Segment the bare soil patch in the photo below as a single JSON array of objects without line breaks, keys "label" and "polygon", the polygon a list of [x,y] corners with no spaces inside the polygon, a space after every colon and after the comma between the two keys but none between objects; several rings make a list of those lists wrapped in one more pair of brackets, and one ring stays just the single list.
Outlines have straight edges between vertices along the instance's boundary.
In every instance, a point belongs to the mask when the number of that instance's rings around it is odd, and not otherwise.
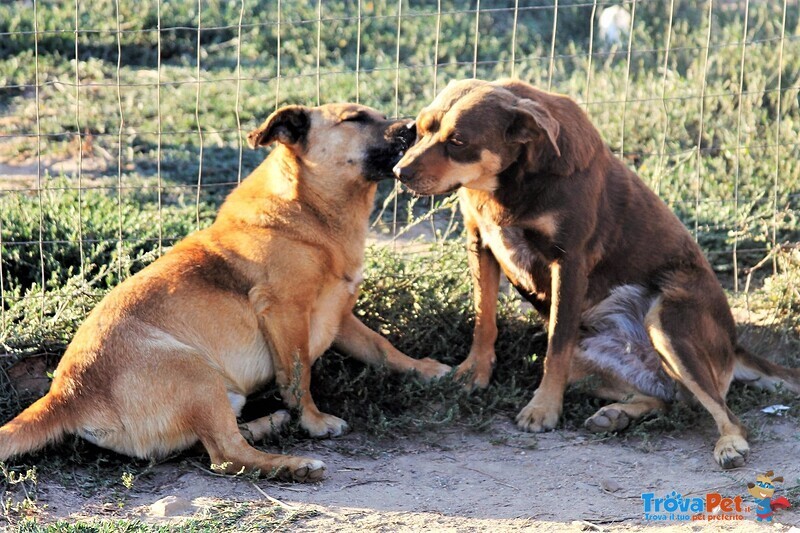
[{"label": "bare soil patch", "polygon": [[[290,512],[303,511],[306,516],[284,527],[296,531],[416,530],[569,531],[592,530],[647,531],[695,531],[708,528],[746,532],[762,528],[781,532],[800,525],[800,512],[796,508],[777,513],[777,525],[760,526],[751,510],[741,522],[656,523],[643,520],[642,492],[653,492],[660,496],[675,491],[686,496],[701,496],[713,491],[729,497],[742,496],[746,505],[753,505],[745,486],[759,474],[770,469],[786,478],[785,488],[796,486],[800,477],[800,431],[794,421],[765,415],[758,436],[751,440],[753,452],[746,468],[722,472],[710,454],[717,434],[711,427],[647,438],[618,436],[598,437],[583,431],[561,430],[539,435],[523,434],[510,420],[496,419],[487,433],[470,433],[453,428],[386,440],[355,433],[333,440],[302,440],[291,452],[324,459],[329,468],[326,480],[312,485],[290,484],[215,476],[194,459],[169,461],[155,466],[121,497],[119,483],[89,496],[80,496],[81,468],[58,483],[48,471],[40,470],[39,504],[47,506],[41,518],[48,520],[93,517],[134,518],[151,523],[175,523],[224,503],[267,501]],[[151,505],[169,495],[190,501],[193,506],[181,515],[166,518],[154,517]]]}]

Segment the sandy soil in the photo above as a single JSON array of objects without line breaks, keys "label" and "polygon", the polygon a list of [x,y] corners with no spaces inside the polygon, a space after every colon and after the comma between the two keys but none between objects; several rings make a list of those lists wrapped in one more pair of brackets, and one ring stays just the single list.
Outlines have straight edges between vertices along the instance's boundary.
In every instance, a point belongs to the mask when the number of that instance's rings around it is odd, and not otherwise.
[{"label": "sandy soil", "polygon": [[[745,486],[761,472],[772,470],[786,478],[785,488],[797,485],[800,479],[800,431],[795,422],[766,416],[758,438],[750,440],[754,450],[746,468],[721,472],[710,454],[716,436],[710,428],[658,437],[656,441],[616,437],[599,438],[586,432],[561,430],[539,435],[522,434],[510,420],[496,420],[490,432],[474,434],[451,429],[382,442],[357,433],[330,441],[301,441],[293,452],[323,459],[328,465],[328,477],[320,483],[305,485],[227,478],[210,474],[199,463],[174,461],[160,464],[126,498],[124,509],[102,501],[111,499],[111,493],[82,498],[70,483],[40,482],[39,503],[47,505],[47,519],[104,516],[138,518],[152,523],[165,519],[152,516],[151,504],[169,495],[190,501],[194,507],[168,519],[174,521],[201,511],[219,500],[232,502],[268,500],[288,510],[314,511],[313,516],[292,523],[287,529],[298,531],[409,531],[413,530],[572,531],[590,530],[651,531],[694,531],[707,528],[746,532],[757,530],[754,510],[743,512],[744,521],[710,524],[706,522],[662,523],[643,520],[642,492],[654,492],[658,497],[675,491],[686,496],[702,496],[713,491],[728,497],[743,496],[745,506],[753,505]],[[800,510],[790,509],[778,513],[778,525],[762,526],[771,531],[785,531],[800,525]]]}]

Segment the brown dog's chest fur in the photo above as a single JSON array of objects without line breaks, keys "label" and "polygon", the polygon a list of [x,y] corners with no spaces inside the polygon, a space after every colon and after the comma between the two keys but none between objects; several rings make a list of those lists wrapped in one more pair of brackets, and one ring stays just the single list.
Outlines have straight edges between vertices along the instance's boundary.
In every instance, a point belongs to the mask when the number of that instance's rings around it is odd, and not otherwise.
[{"label": "brown dog's chest fur", "polygon": [[549,310],[550,300],[550,275],[546,259],[553,247],[553,239],[548,235],[533,229],[527,230],[519,226],[509,210],[502,205],[489,193],[462,188],[459,192],[461,208],[468,231],[477,231],[480,236],[480,243],[491,250],[509,281],[541,313],[546,317]]}]

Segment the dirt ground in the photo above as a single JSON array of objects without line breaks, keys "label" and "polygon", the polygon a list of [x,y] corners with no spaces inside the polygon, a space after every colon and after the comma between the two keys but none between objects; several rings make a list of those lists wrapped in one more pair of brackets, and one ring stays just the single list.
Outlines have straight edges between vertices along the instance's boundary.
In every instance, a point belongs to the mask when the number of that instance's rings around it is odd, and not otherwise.
[{"label": "dirt ground", "polygon": [[[156,466],[140,484],[137,480],[123,507],[101,501],[114,499],[109,494],[82,498],[70,483],[40,482],[38,503],[46,506],[43,519],[98,517],[135,518],[154,524],[167,520],[174,525],[221,502],[268,501],[290,511],[304,510],[306,516],[279,529],[297,531],[412,531],[423,530],[450,531],[695,531],[708,528],[748,532],[760,527],[774,531],[799,531],[800,509],[779,511],[776,525],[757,525],[754,510],[743,512],[744,520],[737,522],[656,522],[643,520],[642,493],[653,492],[659,497],[675,491],[685,496],[703,496],[712,491],[727,497],[743,496],[743,506],[753,505],[745,486],[759,474],[771,469],[786,479],[785,488],[796,486],[800,479],[800,431],[794,421],[765,415],[758,437],[751,440],[753,451],[746,468],[722,472],[711,457],[715,434],[710,428],[662,436],[655,440],[612,436],[600,438],[582,431],[561,430],[539,435],[521,433],[510,420],[496,420],[489,432],[476,434],[451,429],[380,442],[356,432],[334,440],[302,440],[293,452],[323,459],[328,467],[327,478],[316,484],[290,484],[216,476],[199,463],[171,461]],[[154,516],[154,502],[171,495],[193,505],[167,518]]]}]

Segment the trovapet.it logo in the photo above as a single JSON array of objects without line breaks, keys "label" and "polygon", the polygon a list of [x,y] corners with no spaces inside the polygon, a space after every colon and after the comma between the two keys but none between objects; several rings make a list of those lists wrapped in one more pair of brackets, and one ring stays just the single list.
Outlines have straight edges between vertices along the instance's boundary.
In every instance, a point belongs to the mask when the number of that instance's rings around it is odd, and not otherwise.
[{"label": "trovapet.it logo", "polygon": [[643,493],[641,497],[643,502],[644,519],[652,521],[719,521],[742,520],[746,518],[745,514],[751,511],[750,506],[744,504],[742,496],[726,497],[714,492],[701,496],[688,497],[673,491],[662,497],[658,497],[653,493]]},{"label": "trovapet.it logo", "polygon": [[784,496],[773,497],[777,489],[775,484],[784,482],[782,476],[774,476],[773,471],[757,476],[755,483],[747,483],[747,493],[755,499],[754,506],[747,504],[741,496],[727,497],[715,492],[710,492],[702,496],[685,496],[675,491],[658,498],[654,492],[642,494],[644,520],[652,521],[724,521],[743,520],[747,518],[754,518],[758,521],[772,521],[775,511],[790,508],[790,501]]}]

